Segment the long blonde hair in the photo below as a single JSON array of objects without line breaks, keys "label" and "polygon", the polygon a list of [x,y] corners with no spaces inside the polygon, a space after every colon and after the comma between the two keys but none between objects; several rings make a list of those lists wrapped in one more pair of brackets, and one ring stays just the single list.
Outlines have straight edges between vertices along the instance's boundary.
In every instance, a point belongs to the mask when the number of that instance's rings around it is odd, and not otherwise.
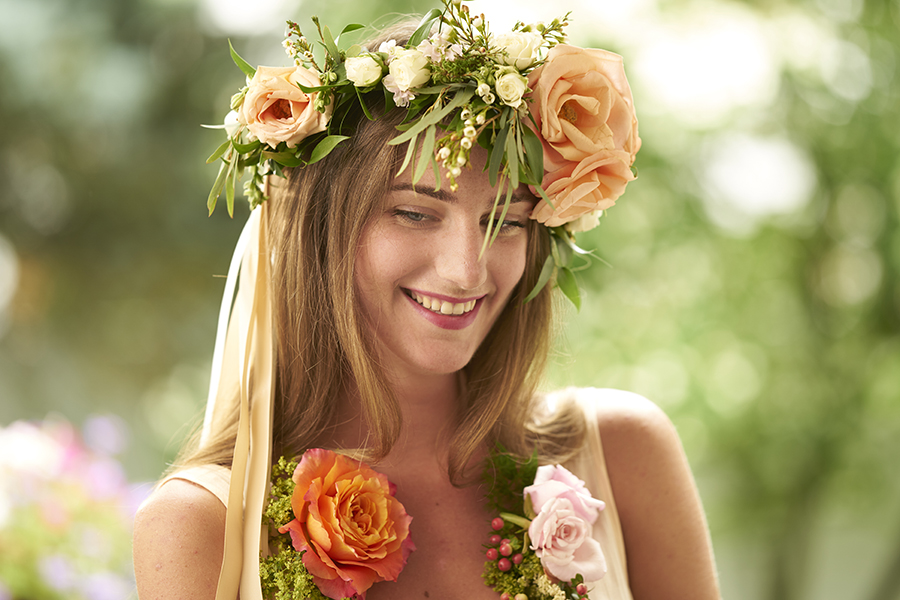
[{"label": "long blonde hair", "polygon": [[[352,385],[357,393],[368,433],[367,458],[375,461],[387,455],[400,434],[403,419],[385,373],[379,369],[376,349],[366,329],[354,284],[355,258],[363,229],[381,205],[399,166],[399,148],[388,145],[404,115],[403,110],[393,110],[370,122],[360,112],[354,135],[321,161],[289,173],[286,184],[280,186],[269,201],[269,246],[274,254],[271,285],[277,375],[272,455],[296,455],[324,441],[339,421],[336,399]],[[547,228],[529,221],[526,270],[502,313],[464,371],[465,383],[458,419],[451,430],[447,468],[452,482],[461,483],[470,478],[473,457],[485,441],[500,443],[513,452],[527,456],[536,446],[541,454],[563,460],[580,446],[584,426],[573,410],[565,410],[549,423],[535,423],[536,386],[544,370],[550,343],[552,300],[549,286],[526,304],[523,300],[536,283],[550,246]],[[220,421],[203,447],[190,443],[181,454],[177,467],[212,463],[230,466],[237,429],[237,398],[227,418]]]}]

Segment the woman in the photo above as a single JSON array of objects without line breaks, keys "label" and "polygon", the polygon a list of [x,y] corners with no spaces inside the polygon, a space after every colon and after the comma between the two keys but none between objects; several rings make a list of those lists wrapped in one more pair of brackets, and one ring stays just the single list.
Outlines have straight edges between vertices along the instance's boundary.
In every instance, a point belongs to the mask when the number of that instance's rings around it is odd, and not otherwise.
[{"label": "woman", "polygon": [[[298,28],[286,45],[297,66],[286,70],[252,69],[235,58],[252,80],[236,99],[236,123],[221,151],[223,173],[212,200],[248,165],[252,172],[249,196],[258,207],[251,218],[238,295],[227,329],[222,324],[205,429],[137,515],[134,547],[136,580],[141,598],[235,598],[260,597],[259,560],[272,550],[261,517],[271,465],[280,457],[303,457],[294,476],[293,521],[276,523],[272,536],[288,535],[317,589],[328,597],[409,598],[495,598],[518,585],[502,576],[539,555],[544,598],[564,592],[593,599],[718,598],[717,583],[702,508],[677,435],[665,415],[643,397],[607,390],[566,390],[547,399],[536,392],[549,346],[552,298],[549,278],[568,294],[573,226],[612,204],[632,177],[630,167],[640,144],[629,91],[615,54],[558,45],[565,20],[495,36],[461,4],[448,2],[414,31],[387,33],[367,47],[342,53],[325,33],[326,59],[317,63]],[[335,458],[331,449],[363,460],[390,481],[391,541],[393,568],[368,570],[316,542],[320,525],[303,466]],[[519,458],[536,452],[541,464],[565,463],[570,495],[584,510],[566,523],[588,523],[578,545],[559,562],[558,538],[542,546],[538,485],[499,492],[526,501],[520,515],[499,514],[485,504],[485,495],[509,486],[491,452],[498,445]],[[553,94],[560,80],[566,84],[572,103]],[[493,526],[496,538],[528,529],[531,537],[488,539]],[[504,584],[487,587],[480,576],[490,571]],[[602,79],[594,97],[577,87]],[[401,135],[396,127],[411,116],[412,127]],[[264,566],[262,586],[276,578]],[[488,482],[476,483],[487,463]],[[355,461],[351,476],[367,468]],[[272,174],[287,167],[286,181]]]}]

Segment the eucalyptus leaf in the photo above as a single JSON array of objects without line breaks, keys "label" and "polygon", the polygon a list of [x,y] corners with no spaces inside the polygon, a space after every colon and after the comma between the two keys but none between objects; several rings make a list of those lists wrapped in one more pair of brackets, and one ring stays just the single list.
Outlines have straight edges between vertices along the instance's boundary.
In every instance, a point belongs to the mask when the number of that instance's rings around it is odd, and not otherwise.
[{"label": "eucalyptus leaf", "polygon": [[[338,45],[342,36],[348,33],[362,29],[366,26],[356,23],[352,23],[347,25],[343,28],[339,34],[337,39]],[[357,44],[355,44],[347,50],[347,54],[350,55],[349,53],[353,48]]]},{"label": "eucalyptus leaf", "polygon": [[405,170],[414,156],[418,138],[418,134],[412,136],[407,146],[407,151],[403,162],[400,168],[397,173],[397,176],[401,175]]},{"label": "eucalyptus leaf", "polygon": [[229,216],[233,218],[233,213],[235,190],[236,182],[234,178],[237,172],[236,160],[232,160],[228,166],[228,172],[226,176],[226,183],[225,188],[227,212],[228,212]]},{"label": "eucalyptus leaf", "polygon": [[207,204],[209,215],[213,213],[217,203],[217,200],[223,190],[227,177],[229,163],[223,162],[220,168],[216,179],[208,197]]},{"label": "eucalyptus leaf", "polygon": [[367,119],[371,121],[375,120],[374,116],[371,113],[359,89],[354,85],[354,89],[359,101],[359,105],[360,105]]},{"label": "eucalyptus leaf", "polygon": [[509,131],[509,127],[500,129],[491,149],[490,157],[488,165],[488,176],[490,185],[493,187],[497,185],[497,180],[504,149]]},{"label": "eucalyptus leaf", "polygon": [[410,38],[407,47],[414,47],[426,39],[430,34],[434,23],[441,18],[441,11],[437,9],[432,9],[424,16],[419,26]]},{"label": "eucalyptus leaf", "polygon": [[534,131],[528,125],[523,125],[521,138],[525,153],[526,160],[533,184],[541,184],[543,177],[543,148],[540,139]]},{"label": "eucalyptus leaf", "polygon": [[528,302],[537,296],[540,291],[547,285],[554,273],[556,266],[553,256],[549,255],[545,261],[538,279],[538,281],[535,286],[524,300],[524,302]]},{"label": "eucalyptus leaf", "polygon": [[557,285],[563,293],[572,303],[580,311],[581,302],[580,293],[574,273],[568,267],[563,267],[559,269],[557,277]]},{"label": "eucalyptus leaf", "polygon": [[458,90],[451,101],[443,107],[437,110],[433,110],[423,115],[412,127],[402,134],[387,142],[392,145],[397,145],[407,141],[430,126],[439,124],[450,112],[469,101],[474,93],[474,89],[469,87]]},{"label": "eucalyptus leaf", "polygon": [[233,61],[247,77],[252,79],[256,73],[256,69],[254,68],[241,57],[236,51],[229,40],[230,55]]},{"label": "eucalyptus leaf", "polygon": [[515,127],[515,122],[513,122],[510,127],[512,135],[508,135],[506,139],[506,145],[505,152],[507,163],[507,169],[510,180],[510,190],[518,189],[519,183],[519,173],[518,150],[517,137]]},{"label": "eucalyptus leaf", "polygon": [[338,61],[340,57],[340,52],[328,26],[322,26],[321,29],[322,41],[323,45],[330,56],[336,61]]},{"label": "eucalyptus leaf", "polygon": [[418,161],[415,167],[412,181],[413,185],[417,184],[424,173],[427,166],[434,161],[434,149],[436,130],[436,126],[432,126],[426,129],[422,146],[418,157]]},{"label": "eucalyptus leaf", "polygon": [[212,155],[206,160],[206,164],[210,164],[214,162],[223,156],[225,152],[228,148],[231,143],[230,138],[220,145]]},{"label": "eucalyptus leaf", "polygon": [[309,164],[312,164],[324,158],[341,142],[347,139],[350,139],[350,136],[336,135],[329,135],[324,138],[316,145],[311,154]]}]

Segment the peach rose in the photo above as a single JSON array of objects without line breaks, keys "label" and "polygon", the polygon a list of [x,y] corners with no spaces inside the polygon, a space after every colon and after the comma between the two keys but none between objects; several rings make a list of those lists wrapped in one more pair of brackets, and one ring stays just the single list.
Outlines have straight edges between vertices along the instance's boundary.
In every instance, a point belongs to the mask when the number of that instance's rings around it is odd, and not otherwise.
[{"label": "peach rose", "polygon": [[546,62],[529,75],[529,86],[533,89],[531,110],[544,146],[544,164],[547,171],[559,170],[567,162],[579,162],[602,151],[619,151],[628,155],[627,166],[631,165],[641,145],[631,90],[624,73],[622,57],[613,53],[598,49],[584,49],[565,44],[559,44],[550,50]]},{"label": "peach rose", "polygon": [[409,554],[415,547],[409,535],[409,525],[412,519],[394,496],[394,487],[383,474],[378,473],[362,463],[331,451],[312,448],[304,454],[292,478],[296,485],[292,499],[292,507],[295,519],[278,530],[282,533],[290,532],[294,548],[302,553],[302,560],[320,591],[330,598],[365,597],[365,593],[374,583],[387,580],[395,581],[405,565]]},{"label": "peach rose", "polygon": [[248,85],[248,90],[240,108],[239,117],[254,137],[274,148],[281,142],[285,142],[290,149],[308,136],[325,130],[331,115],[332,105],[327,106],[325,112],[316,111],[314,107],[316,94],[307,94],[297,87],[297,83],[310,87],[322,85],[317,73],[300,66],[294,67],[259,67]]},{"label": "peach rose", "polygon": [[634,158],[624,151],[601,151],[578,162],[564,163],[563,167],[544,175],[542,186],[553,204],[553,208],[543,200],[532,211],[531,218],[549,227],[556,227],[579,219],[585,215],[610,208],[624,191],[627,184],[635,178],[629,166]]}]

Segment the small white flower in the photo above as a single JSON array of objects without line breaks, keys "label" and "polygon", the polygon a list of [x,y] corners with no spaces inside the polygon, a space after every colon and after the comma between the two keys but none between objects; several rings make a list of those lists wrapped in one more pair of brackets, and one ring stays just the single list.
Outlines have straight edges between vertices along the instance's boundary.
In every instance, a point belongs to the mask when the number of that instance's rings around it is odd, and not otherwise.
[{"label": "small white flower", "polygon": [[472,140],[469,138],[464,138],[460,141],[460,145],[465,149],[470,149],[472,146]]},{"label": "small white flower", "polygon": [[357,87],[366,87],[374,84],[378,82],[382,75],[382,66],[370,55],[366,54],[356,57],[347,58],[345,64],[348,79]]},{"label": "small white flower", "polygon": [[483,113],[479,113],[476,117],[475,121],[477,125],[483,125],[485,121],[485,117]]},{"label": "small white flower", "polygon": [[383,42],[379,45],[378,52],[388,54],[391,58],[397,50],[396,45],[396,40],[392,39],[385,42]]},{"label": "small white flower", "polygon": [[457,158],[457,165],[461,167],[465,165],[467,161],[466,157],[462,154],[460,154]]},{"label": "small white flower", "polygon": [[483,97],[484,102],[488,104],[492,104],[495,102],[496,98],[494,94],[493,93],[489,93],[484,96]]},{"label": "small white flower", "polygon": [[446,147],[443,147],[438,151],[437,158],[441,160],[445,160],[449,157],[451,152],[449,148],[445,146]]},{"label": "small white flower", "polygon": [[472,126],[468,126],[463,129],[463,134],[465,138],[474,138],[477,134],[477,130]]},{"label": "small white flower", "polygon": [[476,89],[476,93],[483,98],[488,94],[491,93],[491,89],[488,83],[480,83]]},{"label": "small white flower", "polygon": [[[472,114],[470,110],[471,109],[466,108],[461,111],[461,118],[467,121],[471,118]],[[468,121],[467,124],[469,124]]]},{"label": "small white flower", "polygon": [[460,167],[458,166],[450,169],[450,175],[451,173],[453,177],[457,177],[462,174],[460,173],[462,172]]},{"label": "small white flower", "polygon": [[473,25],[477,28],[481,27],[483,23],[483,19],[480,17],[475,17],[472,21]]}]

